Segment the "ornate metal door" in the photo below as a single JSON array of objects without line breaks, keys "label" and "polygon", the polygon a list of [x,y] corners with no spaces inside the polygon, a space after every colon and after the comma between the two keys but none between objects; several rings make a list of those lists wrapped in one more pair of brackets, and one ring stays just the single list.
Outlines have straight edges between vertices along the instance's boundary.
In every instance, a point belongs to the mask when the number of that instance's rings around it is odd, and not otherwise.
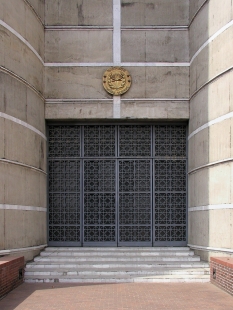
[{"label": "ornate metal door", "polygon": [[186,125],[63,125],[54,124],[48,126],[49,207],[48,224],[48,241],[50,245],[67,246],[146,246],[186,245]]}]

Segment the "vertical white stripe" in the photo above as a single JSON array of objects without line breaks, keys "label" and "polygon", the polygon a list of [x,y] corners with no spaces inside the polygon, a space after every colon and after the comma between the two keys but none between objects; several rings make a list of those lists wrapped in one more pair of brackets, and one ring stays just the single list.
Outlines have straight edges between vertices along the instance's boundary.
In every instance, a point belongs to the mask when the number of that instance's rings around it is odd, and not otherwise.
[{"label": "vertical white stripe", "polygon": [[113,117],[115,118],[119,118],[121,117],[120,113],[121,114],[120,112],[121,104],[121,97],[119,96],[113,96]]},{"label": "vertical white stripe", "polygon": [[121,1],[119,0],[113,0],[113,62],[115,66],[120,66],[121,64]]},{"label": "vertical white stripe", "polygon": [[[113,65],[116,66],[121,66],[121,0],[113,0]],[[113,96],[113,118],[120,118],[121,98],[120,96]]]}]

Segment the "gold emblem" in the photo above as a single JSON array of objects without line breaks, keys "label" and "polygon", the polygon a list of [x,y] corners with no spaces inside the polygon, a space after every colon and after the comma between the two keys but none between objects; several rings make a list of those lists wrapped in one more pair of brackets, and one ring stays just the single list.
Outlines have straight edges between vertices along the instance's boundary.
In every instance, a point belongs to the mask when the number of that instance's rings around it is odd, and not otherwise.
[{"label": "gold emblem", "polygon": [[123,94],[128,91],[131,85],[131,77],[128,71],[123,68],[119,67],[113,67],[105,71],[105,72],[103,76],[103,85],[106,91],[111,94],[114,95],[119,95]]}]

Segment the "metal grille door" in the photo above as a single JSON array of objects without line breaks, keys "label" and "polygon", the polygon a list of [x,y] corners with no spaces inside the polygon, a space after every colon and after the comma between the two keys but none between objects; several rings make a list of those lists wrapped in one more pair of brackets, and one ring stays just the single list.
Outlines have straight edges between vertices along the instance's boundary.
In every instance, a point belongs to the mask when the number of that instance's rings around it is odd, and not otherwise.
[{"label": "metal grille door", "polygon": [[48,125],[48,135],[49,145],[48,149],[49,187],[48,241],[49,245],[66,246],[151,246],[186,245],[186,125],[58,125]]}]

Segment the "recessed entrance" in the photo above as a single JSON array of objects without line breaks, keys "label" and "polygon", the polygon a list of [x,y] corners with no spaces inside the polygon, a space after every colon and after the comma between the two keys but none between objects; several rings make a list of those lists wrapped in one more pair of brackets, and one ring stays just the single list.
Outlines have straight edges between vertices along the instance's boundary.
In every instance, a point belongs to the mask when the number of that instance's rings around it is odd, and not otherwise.
[{"label": "recessed entrance", "polygon": [[181,246],[186,245],[186,126],[178,124],[152,125],[102,125],[50,124],[48,128],[49,201],[48,224],[48,242],[50,246]]}]

